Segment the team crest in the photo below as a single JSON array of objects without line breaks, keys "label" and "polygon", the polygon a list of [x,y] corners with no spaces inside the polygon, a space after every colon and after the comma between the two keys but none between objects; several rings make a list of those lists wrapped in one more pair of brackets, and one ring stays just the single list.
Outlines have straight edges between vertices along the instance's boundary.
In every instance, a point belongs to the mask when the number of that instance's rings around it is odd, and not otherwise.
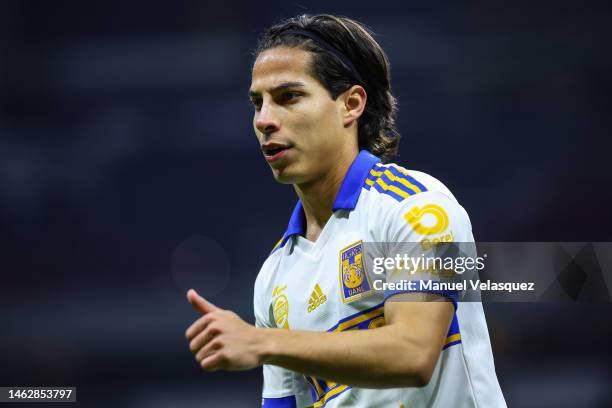
[{"label": "team crest", "polygon": [[361,297],[371,291],[371,286],[366,272],[365,265],[363,245],[362,240],[340,251],[340,277],[342,292],[342,298],[344,302],[349,302]]}]

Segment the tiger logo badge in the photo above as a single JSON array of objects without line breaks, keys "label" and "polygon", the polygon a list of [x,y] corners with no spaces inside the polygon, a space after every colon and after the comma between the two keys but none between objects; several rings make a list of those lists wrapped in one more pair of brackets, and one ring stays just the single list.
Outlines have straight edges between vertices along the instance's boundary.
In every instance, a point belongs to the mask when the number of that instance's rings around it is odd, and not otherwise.
[{"label": "tiger logo badge", "polygon": [[340,280],[342,291],[342,298],[344,302],[349,302],[359,298],[369,293],[372,289],[365,267],[363,244],[361,240],[340,251]]}]

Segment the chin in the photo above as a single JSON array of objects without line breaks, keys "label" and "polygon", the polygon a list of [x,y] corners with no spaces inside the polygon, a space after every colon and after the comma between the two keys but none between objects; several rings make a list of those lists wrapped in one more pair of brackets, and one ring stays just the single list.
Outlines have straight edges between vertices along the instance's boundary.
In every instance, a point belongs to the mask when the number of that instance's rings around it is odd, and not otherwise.
[{"label": "chin", "polygon": [[273,175],[276,181],[282,184],[297,184],[303,182],[304,176],[300,173],[286,167],[283,167],[278,169],[272,168]]},{"label": "chin", "polygon": [[296,178],[289,172],[287,172],[283,170],[273,170],[273,174],[276,181],[282,184],[295,184],[296,182]]}]

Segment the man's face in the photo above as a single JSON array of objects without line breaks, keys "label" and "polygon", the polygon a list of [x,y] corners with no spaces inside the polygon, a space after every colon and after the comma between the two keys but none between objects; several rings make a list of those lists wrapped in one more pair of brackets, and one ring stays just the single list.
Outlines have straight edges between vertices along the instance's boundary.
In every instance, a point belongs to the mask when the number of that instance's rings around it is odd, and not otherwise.
[{"label": "man's face", "polygon": [[307,71],[311,56],[309,52],[296,48],[278,47],[261,52],[257,58],[253,67],[250,97],[255,110],[253,121],[254,129],[266,160],[272,169],[274,176],[279,182],[300,184],[314,181],[324,176],[333,165],[342,151],[346,151],[347,137],[342,118],[346,111],[341,97],[333,100],[327,90]]}]

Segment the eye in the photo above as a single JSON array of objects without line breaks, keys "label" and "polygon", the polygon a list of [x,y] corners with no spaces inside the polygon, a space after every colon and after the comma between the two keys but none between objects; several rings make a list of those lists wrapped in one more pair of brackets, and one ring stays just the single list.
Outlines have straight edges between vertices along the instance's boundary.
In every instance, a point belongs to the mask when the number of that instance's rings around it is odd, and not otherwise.
[{"label": "eye", "polygon": [[251,99],[251,103],[253,107],[256,111],[260,111],[261,110],[261,106],[262,102],[260,99]]},{"label": "eye", "polygon": [[301,95],[299,92],[295,92],[289,91],[288,92],[284,92],[280,97],[280,103],[285,104],[283,103],[288,103],[293,102],[298,99]]}]

